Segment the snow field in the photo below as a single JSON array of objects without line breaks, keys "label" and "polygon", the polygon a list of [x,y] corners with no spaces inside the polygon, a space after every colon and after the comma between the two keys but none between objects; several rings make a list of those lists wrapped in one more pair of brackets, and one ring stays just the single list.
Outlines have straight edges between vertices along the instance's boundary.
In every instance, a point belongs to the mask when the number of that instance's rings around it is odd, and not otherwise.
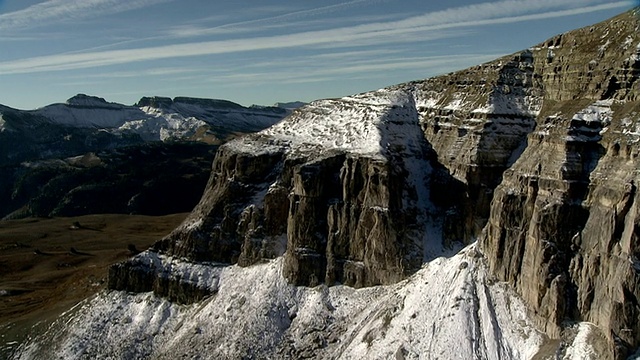
[{"label": "snow field", "polygon": [[19,359],[34,359],[45,353],[68,359],[108,358],[113,359],[137,358],[168,359],[178,356],[206,359],[229,359],[247,356],[254,358],[288,358],[307,352],[316,358],[360,359],[386,359],[401,354],[406,359],[525,359],[533,356],[544,340],[527,318],[524,306],[504,284],[490,282],[478,251],[472,245],[451,258],[438,258],[426,264],[413,276],[395,285],[358,289],[342,286],[295,287],[287,284],[281,273],[282,258],[260,265],[250,267],[201,265],[210,268],[194,270],[192,264],[165,257],[153,259],[157,266],[170,266],[174,274],[189,274],[190,280],[217,288],[215,295],[193,305],[177,305],[148,293],[136,294],[115,291],[103,292],[85,303],[73,313],[57,321],[46,334],[21,348]]}]

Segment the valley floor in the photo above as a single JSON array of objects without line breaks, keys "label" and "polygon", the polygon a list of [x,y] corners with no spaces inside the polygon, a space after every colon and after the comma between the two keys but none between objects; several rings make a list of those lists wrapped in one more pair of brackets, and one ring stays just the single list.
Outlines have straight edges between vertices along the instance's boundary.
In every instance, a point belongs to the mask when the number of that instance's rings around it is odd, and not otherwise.
[{"label": "valley floor", "polygon": [[185,218],[186,214],[176,214],[161,217],[125,215],[94,215],[71,218],[31,219],[0,221],[0,359],[6,358],[17,344],[44,327],[74,305],[104,289],[109,265],[131,256],[128,247],[131,243],[138,249],[144,250],[175,227]]}]

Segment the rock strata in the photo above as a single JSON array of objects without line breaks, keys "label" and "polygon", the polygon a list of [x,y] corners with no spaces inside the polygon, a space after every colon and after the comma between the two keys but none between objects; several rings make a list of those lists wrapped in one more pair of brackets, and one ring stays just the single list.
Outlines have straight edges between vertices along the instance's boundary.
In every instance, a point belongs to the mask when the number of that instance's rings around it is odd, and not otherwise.
[{"label": "rock strata", "polygon": [[209,270],[208,267],[196,264],[190,266],[183,264],[176,264],[152,252],[145,252],[127,261],[110,266],[109,273],[108,288],[115,290],[125,290],[133,292],[150,292],[180,304],[187,304],[199,301],[216,292],[217,278],[215,273],[204,273],[203,269]]},{"label": "rock strata", "polygon": [[526,149],[511,168],[505,173],[492,201],[490,219],[480,242],[494,274],[513,285],[529,306],[539,325],[553,338],[560,338],[566,321],[586,321],[596,324],[611,341],[611,358],[626,358],[629,350],[640,346],[640,306],[640,267],[638,263],[638,224],[636,185],[638,181],[638,134],[635,127],[640,115],[638,52],[640,48],[639,23],[636,13],[630,12],[607,22],[559,36],[533,48],[534,70],[544,89],[544,104],[536,121],[536,130],[528,136]]}]

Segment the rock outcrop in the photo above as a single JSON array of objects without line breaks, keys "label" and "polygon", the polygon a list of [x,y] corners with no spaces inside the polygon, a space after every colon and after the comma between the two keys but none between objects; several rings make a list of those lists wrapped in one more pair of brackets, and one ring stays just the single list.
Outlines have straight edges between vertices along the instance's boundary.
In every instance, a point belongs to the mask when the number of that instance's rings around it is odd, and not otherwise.
[{"label": "rock outcrop", "polygon": [[213,165],[212,174],[203,199],[183,225],[155,246],[155,250],[199,261],[212,261],[248,265],[285,254],[284,274],[293,284],[308,285],[342,283],[359,287],[396,282],[421,266],[423,259],[423,239],[425,231],[422,221],[427,215],[427,180],[431,150],[421,134],[415,105],[411,94],[401,91],[382,91],[336,100],[318,101],[298,111],[281,123],[259,134],[246,137],[222,146]]},{"label": "rock outcrop", "polygon": [[108,287],[115,290],[125,290],[135,292],[153,292],[157,295],[163,297],[180,304],[186,304],[199,301],[215,292],[218,279],[210,273],[211,267],[198,264],[175,264],[152,252],[144,252],[127,262],[119,263],[111,266],[109,270]]},{"label": "rock outcrop", "polygon": [[[595,324],[610,342],[609,358],[622,358],[640,345],[640,229],[640,197],[637,190],[640,146],[640,23],[636,9],[601,24],[564,34],[530,49],[467,70],[345,98],[312,102],[268,130],[224,144],[216,157],[204,197],[188,219],[174,232],[154,246],[153,252],[197,262],[237,263],[245,267],[283,254],[283,274],[293,285],[341,284],[359,287],[398,282],[448,247],[477,241],[494,277],[511,285],[526,303],[539,327],[553,338],[563,338],[567,323],[585,321]],[[119,282],[115,288],[133,290],[136,286]]]}]

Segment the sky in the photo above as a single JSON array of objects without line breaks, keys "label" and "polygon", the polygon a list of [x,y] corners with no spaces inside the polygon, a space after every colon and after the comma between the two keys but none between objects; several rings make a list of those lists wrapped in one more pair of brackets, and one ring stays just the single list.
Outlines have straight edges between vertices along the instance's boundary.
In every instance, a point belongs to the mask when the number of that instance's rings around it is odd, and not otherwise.
[{"label": "sky", "polygon": [[460,0],[438,1],[416,0],[259,0],[0,0],[0,104],[21,109],[32,109],[63,101],[79,93],[100,96],[110,101],[133,105],[143,96],[184,96],[226,99],[245,105],[334,98],[455,71],[533,46],[557,34],[605,20],[640,4],[640,0]]}]

